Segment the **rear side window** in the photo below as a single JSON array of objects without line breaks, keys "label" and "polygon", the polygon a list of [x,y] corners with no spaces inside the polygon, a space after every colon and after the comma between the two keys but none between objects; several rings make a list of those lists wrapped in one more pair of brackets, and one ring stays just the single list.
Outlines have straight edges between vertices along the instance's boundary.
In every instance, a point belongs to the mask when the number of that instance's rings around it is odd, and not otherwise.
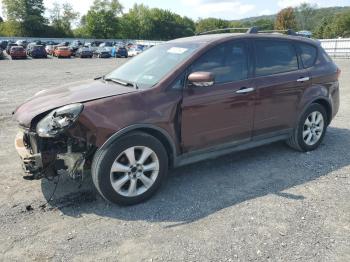
[{"label": "rear side window", "polygon": [[255,41],[256,49],[256,76],[263,76],[298,70],[298,62],[296,52],[294,47],[291,43],[282,41],[258,40]]},{"label": "rear side window", "polygon": [[298,45],[300,49],[300,53],[304,68],[308,68],[313,66],[315,63],[317,56],[317,49],[313,46],[308,44],[298,43]]},{"label": "rear side window", "polygon": [[248,59],[246,45],[242,42],[229,42],[217,46],[210,50],[198,59],[192,66],[191,72],[199,71],[212,72],[215,76],[215,83],[225,83],[242,80],[248,78]]}]

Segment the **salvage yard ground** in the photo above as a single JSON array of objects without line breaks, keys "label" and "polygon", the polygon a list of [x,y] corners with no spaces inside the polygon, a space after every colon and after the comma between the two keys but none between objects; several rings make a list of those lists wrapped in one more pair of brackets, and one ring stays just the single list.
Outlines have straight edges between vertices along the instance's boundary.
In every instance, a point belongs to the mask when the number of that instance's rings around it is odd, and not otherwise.
[{"label": "salvage yard ground", "polygon": [[[92,78],[106,73],[123,63],[125,59],[46,59],[48,60],[0,61],[0,257],[0,261],[137,261],[333,261],[350,261],[350,60],[336,60],[342,70],[341,79],[341,105],[339,113],[329,128],[323,143],[315,152],[301,153],[291,150],[282,143],[278,143],[173,170],[166,184],[157,195],[145,203],[130,207],[121,207],[108,204],[95,194],[90,180],[85,180],[82,185],[69,179],[61,179],[51,204],[43,207],[55,187],[53,181],[26,181],[21,178],[22,172],[13,142],[17,129],[16,123],[11,118],[11,112],[15,107],[40,90],[79,80]],[[120,113],[116,104],[116,113]]]}]

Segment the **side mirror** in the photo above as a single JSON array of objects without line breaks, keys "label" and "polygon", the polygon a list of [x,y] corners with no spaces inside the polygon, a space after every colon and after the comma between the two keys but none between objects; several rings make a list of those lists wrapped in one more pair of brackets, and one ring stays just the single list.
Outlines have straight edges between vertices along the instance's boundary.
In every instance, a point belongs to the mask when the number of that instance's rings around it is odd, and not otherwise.
[{"label": "side mirror", "polygon": [[188,77],[188,81],[193,85],[199,87],[205,87],[212,86],[214,83],[215,79],[214,75],[210,72],[192,72]]}]

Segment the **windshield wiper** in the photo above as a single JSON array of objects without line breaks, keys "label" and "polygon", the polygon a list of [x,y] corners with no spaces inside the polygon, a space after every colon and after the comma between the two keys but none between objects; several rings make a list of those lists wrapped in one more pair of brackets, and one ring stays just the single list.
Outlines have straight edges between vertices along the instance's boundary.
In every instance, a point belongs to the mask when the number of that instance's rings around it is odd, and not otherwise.
[{"label": "windshield wiper", "polygon": [[104,81],[112,81],[112,82],[126,86],[131,86],[135,88],[135,89],[139,89],[139,88],[136,83],[137,82],[130,82],[114,78],[103,78]]}]

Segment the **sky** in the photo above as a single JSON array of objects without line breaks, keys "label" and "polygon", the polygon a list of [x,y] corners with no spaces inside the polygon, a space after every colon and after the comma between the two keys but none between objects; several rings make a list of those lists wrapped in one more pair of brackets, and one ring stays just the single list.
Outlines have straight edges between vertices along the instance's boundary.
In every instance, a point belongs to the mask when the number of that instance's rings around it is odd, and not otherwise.
[{"label": "sky", "polygon": [[[281,9],[290,6],[296,6],[305,2],[312,4],[316,4],[320,7],[337,6],[350,6],[350,0],[178,0],[174,1],[158,0],[120,0],[125,12],[136,3],[140,4],[142,3],[150,7],[156,7],[170,10],[181,15],[187,16],[193,19],[212,17],[233,20],[254,16],[267,15],[276,13]],[[52,8],[53,2],[63,3],[68,2],[72,4],[75,10],[79,11],[81,15],[86,13],[93,1],[94,0],[44,0],[45,6],[48,8]],[[1,6],[1,0],[0,1],[0,8]]]}]

